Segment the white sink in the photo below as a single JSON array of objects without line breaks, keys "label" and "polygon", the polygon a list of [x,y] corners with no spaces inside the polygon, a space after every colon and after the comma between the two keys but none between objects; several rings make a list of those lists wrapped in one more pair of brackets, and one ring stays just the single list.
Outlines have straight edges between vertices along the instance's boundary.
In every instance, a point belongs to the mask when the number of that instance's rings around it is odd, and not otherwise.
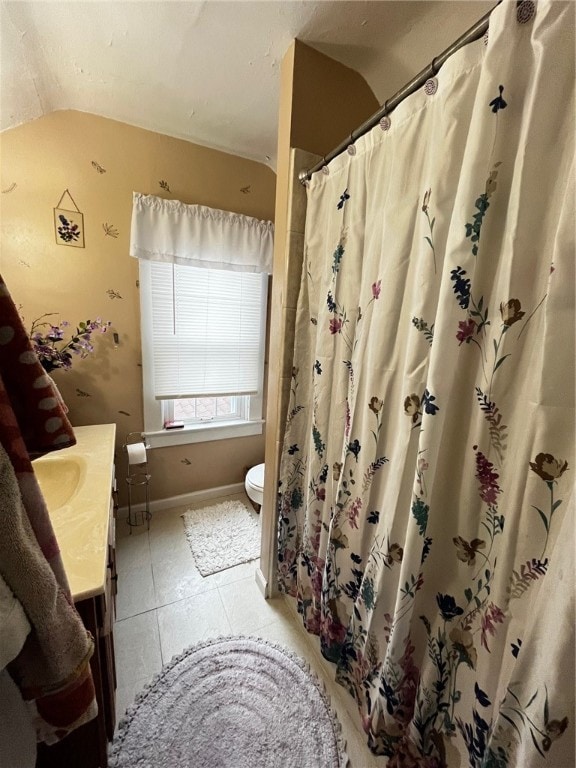
[{"label": "white sink", "polygon": [[82,484],[86,469],[86,463],[83,457],[79,456],[68,457],[62,456],[47,456],[33,462],[33,467],[49,511],[52,512],[69,503],[73,500]]}]

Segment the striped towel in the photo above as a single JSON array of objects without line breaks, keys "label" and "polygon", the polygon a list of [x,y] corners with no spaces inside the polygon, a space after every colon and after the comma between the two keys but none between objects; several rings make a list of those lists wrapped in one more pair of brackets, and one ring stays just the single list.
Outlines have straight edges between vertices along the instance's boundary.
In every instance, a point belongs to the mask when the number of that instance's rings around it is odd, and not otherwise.
[{"label": "striped towel", "polygon": [[49,379],[37,359],[5,283],[0,279],[0,499],[0,574],[21,604],[32,629],[18,655],[7,668],[19,688],[32,716],[39,742],[55,743],[75,728],[96,716],[97,708],[89,661],[94,649],[94,641],[83,625],[74,607],[58,547],[46,506],[29,457],[75,444],[73,431]]}]

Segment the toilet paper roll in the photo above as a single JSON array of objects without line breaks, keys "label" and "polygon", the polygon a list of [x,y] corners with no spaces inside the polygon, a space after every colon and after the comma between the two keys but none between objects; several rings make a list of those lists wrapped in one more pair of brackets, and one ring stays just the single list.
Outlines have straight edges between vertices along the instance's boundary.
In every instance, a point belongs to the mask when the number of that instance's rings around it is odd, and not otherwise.
[{"label": "toilet paper roll", "polygon": [[129,465],[134,465],[146,463],[147,459],[146,450],[144,443],[134,443],[126,446],[128,455],[128,461]]}]

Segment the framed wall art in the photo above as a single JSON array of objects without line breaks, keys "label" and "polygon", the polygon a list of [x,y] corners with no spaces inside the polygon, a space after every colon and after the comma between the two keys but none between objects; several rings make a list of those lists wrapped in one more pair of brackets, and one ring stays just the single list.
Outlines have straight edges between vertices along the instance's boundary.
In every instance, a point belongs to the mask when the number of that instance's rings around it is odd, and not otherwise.
[{"label": "framed wall art", "polygon": [[[67,188],[63,193],[57,205],[54,209],[54,219],[55,235],[57,244],[79,248],[85,248],[84,235],[84,225],[83,216]],[[67,195],[70,202],[64,200]],[[65,205],[69,207],[62,207]]]}]

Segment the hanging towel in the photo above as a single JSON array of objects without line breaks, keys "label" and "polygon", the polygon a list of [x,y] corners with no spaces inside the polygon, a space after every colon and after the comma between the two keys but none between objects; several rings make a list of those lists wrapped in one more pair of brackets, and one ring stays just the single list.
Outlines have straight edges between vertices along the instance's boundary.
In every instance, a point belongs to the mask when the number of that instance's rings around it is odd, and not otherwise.
[{"label": "hanging towel", "polygon": [[46,506],[31,463],[30,454],[39,455],[75,444],[73,431],[48,378],[37,359],[5,283],[0,279],[0,496],[3,502],[0,506],[0,574],[22,605],[32,629],[19,654],[7,667],[29,707],[39,741],[55,743],[75,728],[96,716],[97,708],[89,662],[94,649],[94,640],[84,627],[72,601],[63,565]]},{"label": "hanging towel", "polygon": [[29,633],[31,628],[21,604],[14,595],[2,577],[0,575],[0,671],[4,670],[7,665],[19,654]]},{"label": "hanging towel", "polygon": [[0,576],[0,700],[2,704],[0,711],[0,765],[8,767],[17,765],[23,768],[33,768],[36,760],[36,735],[29,717],[27,709],[22,697],[5,668],[20,652],[31,628],[21,604],[16,598],[4,580]]}]

